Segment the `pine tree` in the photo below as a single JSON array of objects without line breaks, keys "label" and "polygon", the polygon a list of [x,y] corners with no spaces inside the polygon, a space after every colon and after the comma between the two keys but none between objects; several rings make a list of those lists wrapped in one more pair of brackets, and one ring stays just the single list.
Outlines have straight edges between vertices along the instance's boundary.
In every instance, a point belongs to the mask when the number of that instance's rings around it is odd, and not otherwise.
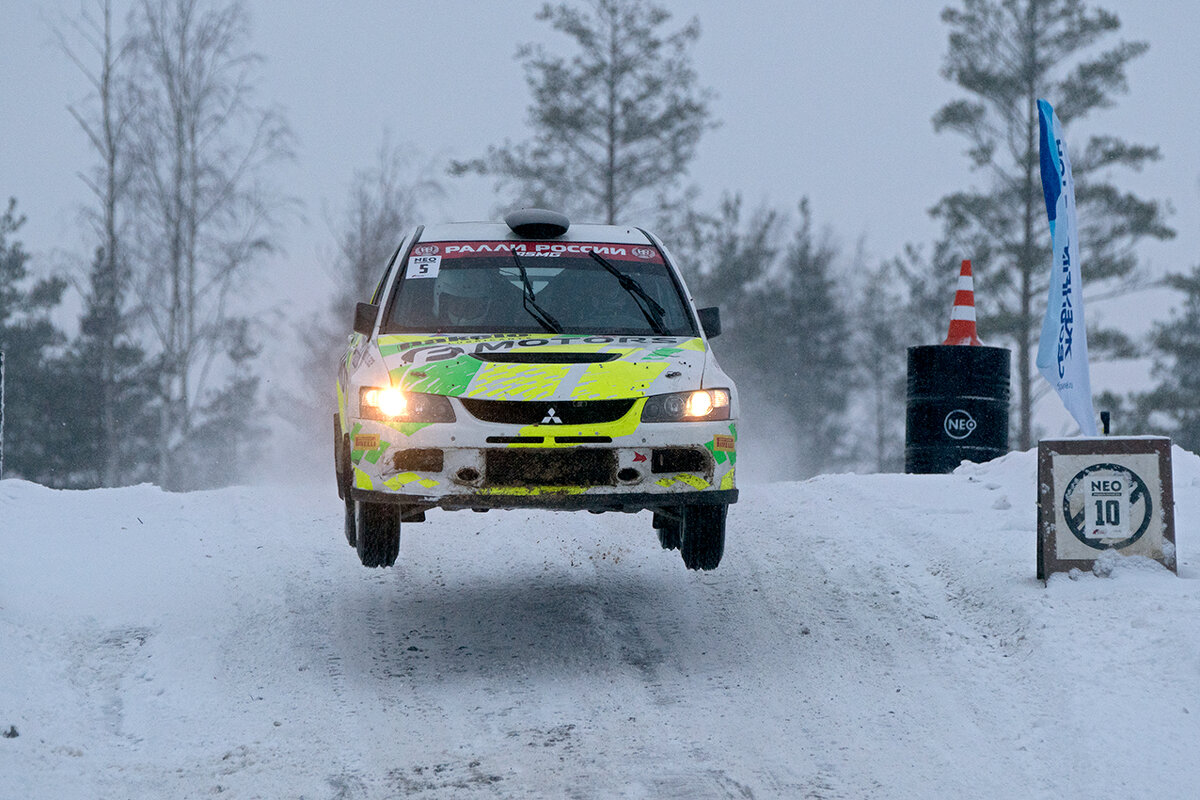
[{"label": "pine tree", "polygon": [[[981,326],[1012,344],[1017,364],[1014,375],[1018,405],[1018,448],[1031,447],[1034,368],[1031,360],[1040,329],[1049,272],[1049,235],[1040,180],[1037,98],[1048,99],[1067,132],[1082,137],[1088,114],[1113,105],[1115,96],[1127,91],[1126,65],[1149,48],[1144,42],[1122,42],[1097,53],[1092,48],[1120,29],[1117,15],[1101,9],[1090,9],[1080,0],[963,0],[960,8],[946,8],[941,16],[951,29],[943,74],[971,95],[947,104],[933,117],[936,130],[954,132],[966,138],[971,165],[983,175],[983,186],[945,196],[932,211],[944,224],[945,239],[933,267],[952,276],[957,257],[973,259]],[[1116,137],[1092,134],[1085,147],[1069,144],[1076,187],[1083,280],[1087,294],[1127,292],[1137,279],[1136,243],[1147,237],[1162,239],[1174,235],[1164,222],[1164,208],[1120,189],[1111,176],[1116,168],[1138,169],[1159,157],[1158,148],[1130,144]],[[1129,340],[1116,331],[1089,331],[1090,351],[1098,358],[1107,345],[1127,353]]]},{"label": "pine tree", "polygon": [[57,485],[79,488],[126,485],[154,479],[157,451],[154,362],[148,361],[142,348],[132,340],[128,317],[113,304],[111,259],[99,248],[92,266],[89,291],[85,294],[79,333],[52,368],[61,385],[53,398],[47,398],[60,422],[61,452],[56,468],[60,476]]},{"label": "pine tree", "polygon": [[175,487],[181,490],[203,489],[233,485],[252,476],[261,444],[268,431],[260,422],[263,415],[258,403],[258,390],[260,379],[253,369],[253,362],[261,349],[252,339],[249,319],[235,318],[227,321],[221,341],[232,369],[223,387],[207,393],[197,412],[198,422],[178,451],[177,458],[180,468]]},{"label": "pine tree", "polygon": [[1178,445],[1194,452],[1200,451],[1200,372],[1200,265],[1187,274],[1169,276],[1167,283],[1184,294],[1182,308],[1171,316],[1169,321],[1155,324],[1152,334],[1153,360],[1152,376],[1160,382],[1151,392],[1137,399],[1137,407],[1150,424],[1151,430],[1127,430],[1126,433],[1146,433],[1154,431],[1170,435]]},{"label": "pine tree", "polygon": [[60,420],[48,406],[61,387],[55,371],[48,366],[65,339],[48,316],[60,302],[66,283],[56,277],[31,282],[27,266],[30,256],[14,237],[26,220],[16,212],[16,199],[10,199],[6,211],[0,217],[0,349],[4,354],[3,464],[5,477],[19,477],[45,483],[56,483]]},{"label": "pine tree", "polygon": [[722,335],[724,343],[737,336],[737,330],[743,322],[740,315],[740,298],[745,290],[766,280],[777,261],[782,250],[778,240],[783,236],[784,217],[777,210],[761,207],[748,215],[743,214],[743,197],[736,193],[723,195],[716,213],[708,214],[689,209],[681,214],[662,214],[656,228],[678,260],[699,305],[723,305],[730,312],[729,337]]},{"label": "pine tree", "polygon": [[746,412],[742,431],[752,438],[772,438],[772,456],[780,475],[800,478],[842,465],[850,456],[843,418],[857,383],[850,352],[849,308],[837,289],[833,273],[841,254],[830,233],[816,234],[807,198],[799,202],[799,220],[789,242],[782,241],[787,234],[788,216],[765,207],[744,215],[741,196],[725,195],[716,214],[689,212],[664,231],[698,305],[719,305],[722,317],[722,335],[711,343],[723,366],[736,383]]},{"label": "pine tree", "polygon": [[800,223],[781,261],[782,273],[751,291],[747,300],[760,319],[755,362],[761,371],[759,385],[769,388],[776,403],[791,414],[796,436],[795,469],[803,478],[840,465],[848,458],[844,416],[856,378],[851,360],[849,315],[844,298],[839,294],[832,274],[840,253],[828,234],[818,237],[814,231],[807,198],[800,203]]},{"label": "pine tree", "polygon": [[898,472],[904,468],[905,409],[908,344],[921,341],[918,322],[908,313],[906,300],[899,288],[903,283],[896,277],[900,267],[894,259],[866,272],[857,302],[852,309],[856,321],[853,343],[857,356],[854,360],[861,377],[858,383],[862,391],[858,401],[864,412],[862,416],[867,423],[864,441],[865,460],[871,470]]},{"label": "pine tree", "polygon": [[672,15],[664,8],[647,0],[590,0],[583,9],[565,4],[543,6],[536,16],[573,40],[576,52],[569,60],[552,54],[544,46],[526,45],[518,51],[533,98],[528,112],[534,138],[527,142],[490,147],[485,157],[452,165],[452,174],[474,173],[496,176],[499,188],[512,195],[517,204],[551,207],[581,218],[612,223],[634,213],[645,213],[680,185],[703,132],[711,126],[708,107],[712,92],[698,86],[689,50],[701,33],[696,18],[671,34],[662,30]]}]

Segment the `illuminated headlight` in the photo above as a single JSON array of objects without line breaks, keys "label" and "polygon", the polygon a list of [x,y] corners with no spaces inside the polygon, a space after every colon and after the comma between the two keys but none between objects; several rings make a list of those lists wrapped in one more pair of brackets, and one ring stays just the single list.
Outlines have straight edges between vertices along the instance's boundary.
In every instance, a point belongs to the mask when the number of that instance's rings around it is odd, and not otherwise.
[{"label": "illuminated headlight", "polygon": [[365,418],[387,421],[414,422],[454,422],[455,416],[452,407],[445,396],[406,392],[396,388],[362,387],[359,394],[360,400],[360,415]]},{"label": "illuminated headlight", "polygon": [[670,422],[724,420],[729,419],[730,411],[730,392],[726,389],[714,389],[649,396],[643,409],[641,418],[643,422]]}]

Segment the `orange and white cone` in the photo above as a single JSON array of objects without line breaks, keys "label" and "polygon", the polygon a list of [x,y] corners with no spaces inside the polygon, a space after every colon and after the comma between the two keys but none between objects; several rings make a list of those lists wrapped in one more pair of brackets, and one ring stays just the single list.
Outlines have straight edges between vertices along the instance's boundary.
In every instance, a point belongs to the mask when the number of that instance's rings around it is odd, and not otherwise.
[{"label": "orange and white cone", "polygon": [[979,346],[983,344],[977,335],[972,272],[970,260],[964,259],[962,263],[947,337],[942,345],[972,345]]}]

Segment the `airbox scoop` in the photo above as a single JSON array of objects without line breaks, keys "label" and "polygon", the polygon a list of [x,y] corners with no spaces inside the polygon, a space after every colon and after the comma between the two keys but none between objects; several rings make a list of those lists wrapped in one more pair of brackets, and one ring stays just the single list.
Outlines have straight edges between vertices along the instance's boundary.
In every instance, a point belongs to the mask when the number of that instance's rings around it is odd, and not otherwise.
[{"label": "airbox scoop", "polygon": [[537,239],[546,239],[559,237],[566,233],[570,226],[570,220],[563,214],[545,209],[526,208],[510,212],[505,218],[505,222],[512,231],[522,237]]}]

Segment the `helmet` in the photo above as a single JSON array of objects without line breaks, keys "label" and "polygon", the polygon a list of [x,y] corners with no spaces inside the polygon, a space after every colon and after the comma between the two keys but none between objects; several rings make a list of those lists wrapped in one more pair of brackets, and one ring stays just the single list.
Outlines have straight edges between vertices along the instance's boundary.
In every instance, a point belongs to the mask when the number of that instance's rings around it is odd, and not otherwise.
[{"label": "helmet", "polygon": [[433,306],[435,316],[454,325],[480,323],[485,319],[496,290],[491,274],[487,271],[475,269],[442,269],[435,280]]}]

